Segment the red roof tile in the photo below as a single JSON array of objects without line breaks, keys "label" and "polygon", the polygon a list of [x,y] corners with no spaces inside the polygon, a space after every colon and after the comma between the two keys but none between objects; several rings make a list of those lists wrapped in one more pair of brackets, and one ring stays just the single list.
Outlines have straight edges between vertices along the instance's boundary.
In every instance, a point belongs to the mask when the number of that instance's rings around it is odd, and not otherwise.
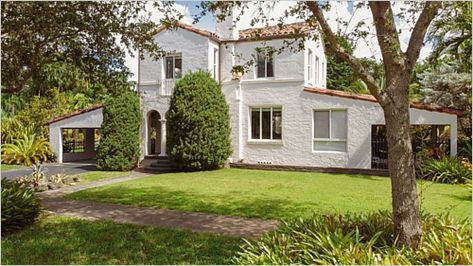
[{"label": "red roof tile", "polygon": [[61,116],[55,118],[47,122],[46,125],[50,125],[50,124],[58,122],[75,116],[89,112],[99,109],[103,107],[102,105],[95,105],[84,109],[75,111]]},{"label": "red roof tile", "polygon": [[[218,37],[215,33],[205,30],[194,27],[188,24],[184,23],[178,21],[178,22],[175,23],[175,26],[189,31],[193,32],[202,36],[207,37],[217,42],[221,42],[220,41]],[[156,34],[157,34],[167,28],[169,28],[164,25],[160,25],[162,26],[159,26],[155,33]]]},{"label": "red roof tile", "polygon": [[[360,100],[372,102],[378,102],[373,95],[367,95],[357,94],[341,91],[311,87],[305,87],[304,90],[306,92],[326,95],[330,96],[334,96],[352,99],[356,100]],[[437,106],[433,105],[416,103],[410,103],[410,107],[412,108],[430,111],[435,112],[439,112],[453,114],[459,116],[465,115],[463,111],[451,108]]]},{"label": "red roof tile", "polygon": [[248,40],[276,39],[281,38],[296,37],[300,36],[307,35],[314,29],[305,22],[297,22],[295,23],[287,24],[280,26],[277,25],[265,27],[244,29],[239,31],[239,41]]},{"label": "red roof tile", "polygon": [[[313,30],[307,23],[303,22],[298,22],[296,23],[286,24],[279,27],[278,25],[265,27],[256,28],[252,28],[239,30],[239,40],[228,40],[231,41],[241,41],[262,40],[284,38],[295,37],[309,34]],[[176,22],[175,26],[195,33],[205,37],[208,37],[217,42],[221,41],[216,33],[194,27],[194,26],[181,22]],[[162,25],[156,30],[155,34],[156,34],[169,27]]]}]

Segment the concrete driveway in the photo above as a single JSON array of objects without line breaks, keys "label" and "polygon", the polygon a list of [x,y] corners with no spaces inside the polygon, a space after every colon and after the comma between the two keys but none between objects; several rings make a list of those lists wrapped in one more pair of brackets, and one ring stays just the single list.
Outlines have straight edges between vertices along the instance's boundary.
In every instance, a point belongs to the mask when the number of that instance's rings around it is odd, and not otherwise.
[{"label": "concrete driveway", "polygon": [[[46,171],[47,176],[48,176],[60,173],[64,173],[68,175],[78,174],[96,170],[95,162],[91,161],[83,161],[79,162],[61,163],[63,164],[56,163],[44,164]],[[6,177],[10,179],[20,176],[24,176],[32,174],[32,170],[29,166],[24,168],[11,170],[1,172],[1,178]]]}]

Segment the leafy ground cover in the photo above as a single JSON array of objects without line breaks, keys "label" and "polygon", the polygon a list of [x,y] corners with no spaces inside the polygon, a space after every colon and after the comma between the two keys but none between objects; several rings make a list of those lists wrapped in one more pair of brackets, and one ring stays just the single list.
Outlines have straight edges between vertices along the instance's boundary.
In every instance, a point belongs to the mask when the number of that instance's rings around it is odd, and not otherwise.
[{"label": "leafy ground cover", "polygon": [[50,216],[41,218],[40,222],[20,232],[12,234],[2,238],[1,264],[154,264],[229,264],[242,243],[241,239],[231,237],[173,229],[167,229],[126,224],[119,224],[108,221],[90,221],[60,216]]},{"label": "leafy ground cover", "polygon": [[[389,178],[358,175],[333,174],[298,172],[270,171],[235,169],[222,169],[214,171],[186,173],[175,173],[154,175],[131,181],[77,192],[65,197],[73,199],[180,210],[272,219],[282,218],[309,217],[314,213],[338,213],[386,210],[391,211],[391,190]],[[441,213],[450,212],[453,218],[471,218],[471,191],[459,185],[441,184],[426,181],[418,181],[418,187],[420,194],[422,210],[431,213]]]}]

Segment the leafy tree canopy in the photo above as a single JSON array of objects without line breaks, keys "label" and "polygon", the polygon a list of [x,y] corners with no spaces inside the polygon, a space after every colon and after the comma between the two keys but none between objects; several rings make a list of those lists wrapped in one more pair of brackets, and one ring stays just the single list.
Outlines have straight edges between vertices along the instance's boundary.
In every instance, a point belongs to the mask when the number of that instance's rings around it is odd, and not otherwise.
[{"label": "leafy tree canopy", "polygon": [[[2,92],[19,92],[29,85],[35,94],[40,94],[45,92],[51,84],[51,72],[58,71],[66,71],[77,78],[82,75],[81,79],[91,83],[98,83],[107,84],[116,74],[127,70],[124,64],[125,49],[136,49],[148,51],[151,56],[157,57],[162,52],[158,45],[153,42],[152,35],[157,25],[141,12],[145,6],[146,2],[97,2],[87,1],[65,2],[45,1],[47,2],[3,2],[1,7],[2,31],[2,68]],[[63,83],[61,88],[68,89],[69,85]],[[67,77],[65,82],[77,80]],[[52,84],[61,82],[53,79]]]}]

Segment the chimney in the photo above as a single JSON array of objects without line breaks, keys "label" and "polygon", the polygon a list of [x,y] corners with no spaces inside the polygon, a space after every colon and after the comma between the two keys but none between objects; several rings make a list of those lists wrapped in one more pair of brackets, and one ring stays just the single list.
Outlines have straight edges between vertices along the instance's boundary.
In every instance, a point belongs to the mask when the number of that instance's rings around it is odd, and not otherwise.
[{"label": "chimney", "polygon": [[[235,7],[230,7],[230,10],[228,10],[228,14],[226,14],[224,20],[221,21],[217,18],[216,26],[216,33],[222,41],[223,40],[237,40],[239,37],[239,33],[238,28],[236,24],[236,16]],[[222,12],[220,10],[218,14],[217,12],[217,17],[221,14]]]}]

